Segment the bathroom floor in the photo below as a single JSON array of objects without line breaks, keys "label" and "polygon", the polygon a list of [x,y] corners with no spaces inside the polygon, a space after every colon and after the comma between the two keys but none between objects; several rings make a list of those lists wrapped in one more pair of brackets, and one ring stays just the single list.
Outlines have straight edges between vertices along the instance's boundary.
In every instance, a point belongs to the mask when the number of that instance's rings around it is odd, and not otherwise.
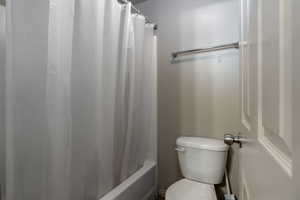
[{"label": "bathroom floor", "polygon": [[161,195],[159,195],[157,200],[165,200],[165,195],[159,194]]}]

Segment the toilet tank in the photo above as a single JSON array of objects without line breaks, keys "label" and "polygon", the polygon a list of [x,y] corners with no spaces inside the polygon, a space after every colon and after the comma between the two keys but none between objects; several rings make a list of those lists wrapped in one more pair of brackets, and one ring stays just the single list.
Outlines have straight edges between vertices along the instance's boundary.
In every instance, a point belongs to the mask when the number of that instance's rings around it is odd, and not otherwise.
[{"label": "toilet tank", "polygon": [[177,145],[176,149],[178,153],[179,162],[182,174],[185,178],[196,181],[209,184],[218,184],[222,182],[225,170],[228,149],[228,145],[224,144],[223,140],[214,139],[210,138],[196,137],[181,137],[177,139],[176,144]]}]

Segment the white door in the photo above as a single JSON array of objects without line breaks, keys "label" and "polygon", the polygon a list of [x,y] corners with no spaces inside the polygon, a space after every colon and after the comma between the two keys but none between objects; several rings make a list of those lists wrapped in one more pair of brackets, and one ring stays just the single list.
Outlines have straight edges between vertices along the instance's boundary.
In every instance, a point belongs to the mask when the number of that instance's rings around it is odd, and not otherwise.
[{"label": "white door", "polygon": [[[293,8],[292,3],[297,2],[299,9],[299,0],[241,0],[241,37],[242,41],[241,56],[241,87],[240,91],[241,103],[241,130],[242,135],[246,140],[240,150],[240,189],[239,200],[287,200],[300,199],[295,197],[293,191],[297,185],[292,182],[296,179],[294,166],[299,157],[295,156],[296,151],[293,148],[293,142],[300,146],[300,139],[295,137],[297,129],[293,130],[293,119],[297,121],[293,115],[293,111],[297,106],[300,107],[300,101],[292,106],[293,98],[293,87],[296,83],[292,82],[293,69],[292,54],[295,41],[300,44],[300,39],[292,37],[294,23],[300,22],[292,22],[292,12]],[[296,60],[300,65],[300,54]],[[300,21],[300,14],[295,13]],[[298,83],[300,88],[299,74],[298,72]],[[296,70],[299,72],[299,66]],[[295,49],[300,49],[300,46]]]},{"label": "white door", "polygon": [[5,99],[3,98],[5,94],[5,64],[6,50],[5,52],[6,46],[6,33],[5,24],[6,20],[5,13],[5,2],[2,0],[0,0],[0,200],[4,200],[3,196],[5,177],[5,163],[3,162],[5,159],[5,106]]},{"label": "white door", "polygon": [[293,177],[294,199],[296,200],[300,199],[300,52],[299,54],[300,48],[300,0],[292,0],[291,6],[292,28],[292,77],[293,111]]}]

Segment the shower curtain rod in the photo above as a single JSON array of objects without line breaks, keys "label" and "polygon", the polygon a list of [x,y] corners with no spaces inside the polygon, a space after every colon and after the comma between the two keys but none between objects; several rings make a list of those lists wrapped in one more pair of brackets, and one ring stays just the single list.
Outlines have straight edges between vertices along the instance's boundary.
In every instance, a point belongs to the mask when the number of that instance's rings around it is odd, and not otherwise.
[{"label": "shower curtain rod", "polygon": [[172,55],[173,59],[178,57],[181,56],[185,56],[192,55],[196,54],[205,53],[216,51],[219,51],[229,49],[234,49],[232,48],[239,49],[240,47],[240,43],[238,42],[234,43],[228,44],[212,47],[208,48],[196,49],[184,51],[181,51],[172,53]]},{"label": "shower curtain rod", "polygon": [[[158,27],[157,24],[153,23],[149,18],[150,17],[145,16],[141,11],[132,4],[132,8],[137,14],[142,15],[145,17],[146,23],[153,24],[154,26],[154,30],[157,30]],[[125,0],[118,0],[120,3],[125,4],[129,3],[131,1]]]}]

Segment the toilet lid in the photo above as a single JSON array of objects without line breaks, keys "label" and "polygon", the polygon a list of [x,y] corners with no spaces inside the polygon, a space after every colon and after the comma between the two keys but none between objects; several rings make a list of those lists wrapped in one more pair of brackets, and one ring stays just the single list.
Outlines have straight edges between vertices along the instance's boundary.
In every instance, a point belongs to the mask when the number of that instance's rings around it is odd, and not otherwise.
[{"label": "toilet lid", "polygon": [[178,181],[169,187],[166,193],[166,200],[217,200],[214,185],[211,185],[197,182],[185,179],[181,179],[183,180]]}]

